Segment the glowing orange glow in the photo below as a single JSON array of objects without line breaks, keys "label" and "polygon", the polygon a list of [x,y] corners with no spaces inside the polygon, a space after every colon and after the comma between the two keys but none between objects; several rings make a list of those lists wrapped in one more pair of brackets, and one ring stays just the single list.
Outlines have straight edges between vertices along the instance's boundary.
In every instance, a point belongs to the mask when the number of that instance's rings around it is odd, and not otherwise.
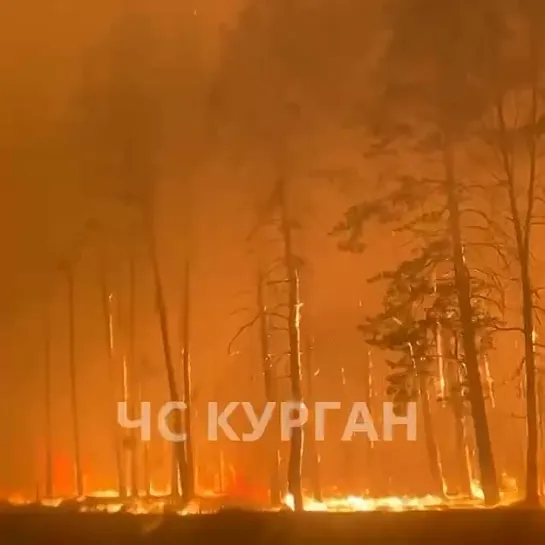
[{"label": "glowing orange glow", "polygon": [[[484,508],[484,494],[479,483],[473,479],[471,486],[472,498],[427,495],[419,497],[403,496],[370,497],[353,495],[327,497],[320,502],[313,500],[308,494],[304,498],[304,510],[315,512],[354,512],[385,511],[404,511],[467,508]],[[176,510],[167,490],[152,488],[150,497],[142,489],[138,499],[119,500],[117,490],[111,489],[94,491],[87,496],[76,500],[81,503],[80,512],[91,512],[116,513],[122,510],[135,515],[142,514],[162,514],[168,506],[174,507],[173,511],[180,515],[208,513],[218,511],[223,505],[243,500],[242,498],[233,498],[212,490],[200,490],[197,497],[183,509]],[[520,499],[515,478],[502,474],[503,490],[501,496],[501,505],[507,505]],[[30,505],[33,501],[20,495],[14,495],[7,500],[14,506]],[[59,507],[66,498],[43,499],[39,503],[45,507]],[[284,497],[283,505],[290,509],[294,509],[293,497],[289,494]]]}]

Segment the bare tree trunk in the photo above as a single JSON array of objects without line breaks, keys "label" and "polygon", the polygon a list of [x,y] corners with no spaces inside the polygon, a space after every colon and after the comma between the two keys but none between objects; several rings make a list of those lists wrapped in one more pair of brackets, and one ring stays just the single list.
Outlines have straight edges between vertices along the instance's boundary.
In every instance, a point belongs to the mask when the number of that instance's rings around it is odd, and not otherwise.
[{"label": "bare tree trunk", "polygon": [[[545,385],[543,375],[538,369],[538,395],[539,417],[541,443],[540,448],[540,454],[542,458],[545,454]],[[544,487],[545,483],[541,480],[541,494],[545,493]]]},{"label": "bare tree trunk", "polygon": [[526,472],[526,502],[535,505],[539,505],[539,473],[538,452],[539,448],[538,435],[537,395],[534,335],[533,299],[528,260],[526,257],[521,264],[522,285],[523,293],[523,311],[525,358],[527,433]]},{"label": "bare tree trunk", "polygon": [[180,498],[180,477],[178,459],[178,449],[173,444],[171,451],[171,488],[170,486],[171,493],[172,498]]},{"label": "bare tree trunk", "polygon": [[[257,286],[257,304],[259,315],[259,334],[261,361],[265,392],[265,397],[267,402],[277,402],[277,397],[276,379],[271,360],[269,344],[269,332],[266,306],[264,292],[265,277],[261,269],[258,271]],[[270,502],[272,506],[277,506],[281,504],[280,463],[280,423],[277,417],[273,425],[268,428],[268,446],[270,450],[269,475],[269,487]]]},{"label": "bare tree trunk", "polygon": [[[320,473],[319,458],[315,437],[313,432],[305,433],[305,443],[308,454],[307,460],[310,462],[310,474],[311,488],[314,500],[318,502],[322,502],[322,497]],[[307,398],[309,406],[309,423],[310,430],[314,430],[315,426],[314,405],[313,377],[312,352],[313,348],[311,340],[307,338],[306,347],[306,357],[305,357],[307,381]]]},{"label": "bare tree trunk", "polygon": [[443,484],[442,467],[434,428],[429,397],[428,380],[428,376],[417,372],[420,404],[422,414],[426,449],[429,469],[433,485],[433,493],[438,496],[444,495]]},{"label": "bare tree trunk", "polygon": [[465,425],[464,404],[462,393],[462,384],[460,378],[460,360],[458,352],[458,340],[454,333],[452,341],[455,343],[455,349],[449,356],[447,366],[447,382],[449,390],[449,399],[454,418],[457,473],[459,490],[462,495],[470,497],[472,493],[471,488],[471,478],[470,459],[468,443]]},{"label": "bare tree trunk", "polygon": [[[296,257],[293,250],[292,232],[293,226],[288,209],[286,194],[285,180],[281,177],[278,188],[281,214],[281,229],[284,246],[284,254],[287,271],[288,293],[288,328],[289,350],[289,365],[291,396],[293,402],[303,402],[302,391],[300,317],[301,302],[300,298],[299,275]],[[304,509],[301,477],[303,446],[303,431],[301,426],[297,426],[292,431],[288,469],[288,489],[294,500],[294,507],[297,512]]]},{"label": "bare tree trunk", "polygon": [[150,456],[150,443],[146,441],[143,445],[143,470],[144,490],[146,497],[150,497],[152,492],[151,487],[151,479]]},{"label": "bare tree trunk", "polygon": [[488,355],[484,351],[482,359],[482,375],[484,375],[484,381],[486,385],[486,390],[485,399],[489,400],[491,408],[495,410],[496,404],[494,384],[494,380],[490,370]]},{"label": "bare tree trunk", "polygon": [[[151,495],[151,479],[150,456],[150,449],[151,445],[149,441],[142,442],[142,469],[143,491],[145,496],[149,498]],[[144,395],[145,391],[144,377],[142,371],[144,368],[143,362],[139,367],[140,372],[139,377],[137,394],[138,392],[137,403],[139,407],[145,399]]]},{"label": "bare tree trunk", "polygon": [[[367,356],[364,360],[364,367],[363,398],[366,403],[370,413],[373,415],[373,366],[371,353],[368,349]],[[373,451],[374,447],[373,443],[367,435],[364,439],[365,443],[364,457],[366,472],[366,479],[367,489],[372,492],[375,488],[374,478],[372,478],[373,472]]]},{"label": "bare tree trunk", "polygon": [[481,482],[486,505],[496,505],[500,499],[495,463],[490,436],[476,344],[469,272],[465,260],[460,221],[460,213],[457,186],[454,173],[454,164],[451,144],[447,140],[444,149],[445,172],[446,176],[447,206],[449,214],[449,227],[452,246],[455,283],[460,313],[463,347],[466,362],[469,397],[472,412],[480,471]]},{"label": "bare tree trunk", "polygon": [[75,475],[76,493],[78,497],[83,496],[84,492],[83,475],[81,461],[79,417],[79,409],[77,387],[77,375],[75,349],[75,313],[74,290],[74,273],[72,265],[68,265],[66,272],[67,276],[68,298],[69,326],[68,336],[69,352],[69,364],[70,382],[71,406],[73,426],[74,459]]},{"label": "bare tree trunk", "polygon": [[[151,478],[150,457],[150,453],[151,443],[148,441],[142,443],[142,470],[143,490],[145,497],[149,498],[152,492],[151,487]],[[140,375],[141,379],[139,383],[138,396],[138,403],[140,404],[144,399],[144,384],[142,379],[142,375]],[[144,368],[141,365],[140,369]]]},{"label": "bare tree trunk", "polygon": [[[150,256],[152,264],[157,308],[159,317],[159,321],[167,380],[171,402],[178,403],[180,399],[177,385],[175,369],[172,359],[172,352],[168,324],[168,318],[166,305],[158,258],[154,229],[152,223],[152,218],[147,218],[147,223],[146,227],[148,231]],[[177,472],[173,472],[175,475],[179,471],[180,482],[182,489],[181,500],[185,504],[191,500],[190,491],[187,480],[187,463],[184,442],[175,442],[173,446],[176,457]],[[182,420],[180,411],[173,411],[173,425],[175,434],[182,434]],[[176,497],[178,492],[177,479],[176,486],[172,489],[172,494]]]},{"label": "bare tree trunk", "polygon": [[[129,352],[128,357],[129,367],[129,396],[130,418],[136,420],[137,415],[139,380],[138,366],[136,358],[136,286],[135,257],[133,249],[129,261]],[[140,473],[139,464],[139,444],[138,431],[136,428],[131,431],[130,452],[131,490],[131,495],[134,499],[138,498],[139,492],[139,477]]]},{"label": "bare tree trunk", "polygon": [[190,307],[191,304],[190,263],[188,258],[185,265],[184,301],[183,324],[183,377],[184,401],[186,405],[186,409],[184,413],[185,419],[185,427],[186,439],[185,443],[186,459],[186,466],[185,471],[188,473],[182,479],[186,484],[187,489],[184,496],[190,500],[195,496],[195,477],[194,454],[192,427],[191,361],[190,358]]},{"label": "bare tree trunk", "polygon": [[[418,395],[423,422],[425,445],[427,454],[429,471],[432,481],[433,493],[438,496],[444,495],[443,484],[443,477],[440,456],[434,428],[429,395],[429,376],[426,371],[422,372],[422,355],[415,352],[415,345],[409,341],[408,349],[417,383]],[[406,319],[408,323],[414,321],[414,302],[410,306],[410,311]]]},{"label": "bare tree trunk", "polygon": [[[354,447],[353,441],[346,441],[341,446],[341,464],[343,476],[344,490],[346,492],[353,490],[354,484],[354,476],[356,473],[354,465],[355,464]],[[346,406],[349,401],[347,389],[347,382],[345,368],[341,365],[339,369],[339,373],[341,382],[341,406]]]},{"label": "bare tree trunk", "polygon": [[[524,229],[523,231],[514,223],[517,233],[517,242],[521,272],[525,355],[527,431],[528,435],[527,444],[526,473],[526,502],[535,506],[540,505],[539,460],[538,462],[539,442],[537,395],[537,370],[536,366],[533,288],[530,262],[531,256],[531,240],[535,194],[536,189],[537,165],[538,113],[539,71],[541,59],[538,43],[539,30],[536,23],[537,15],[532,22],[532,27],[530,43],[530,54],[532,65],[531,134],[529,154],[530,158],[530,171],[527,195],[527,206]],[[522,233],[524,238],[519,238]]]},{"label": "bare tree trunk", "polygon": [[44,383],[45,393],[45,482],[45,498],[53,498],[54,494],[54,482],[52,452],[53,447],[52,434],[52,414],[51,391],[51,337],[50,318],[47,308],[44,312],[44,337],[45,344],[44,349],[45,353],[44,363],[45,379]]},{"label": "bare tree trunk", "polygon": [[442,325],[438,319],[434,327],[436,328],[435,335],[436,346],[437,356],[437,368],[439,383],[439,396],[442,402],[444,401],[446,393],[445,390],[445,386],[446,382],[445,377],[444,338]]},{"label": "bare tree trunk", "polygon": [[[508,130],[505,123],[503,108],[503,102],[499,101],[497,110],[500,127],[500,149],[502,156],[506,178],[506,187],[515,236],[520,272],[522,308],[525,361],[526,396],[527,447],[526,456],[526,502],[535,505],[539,504],[538,428],[536,372],[534,333],[534,312],[533,291],[530,262],[531,250],[531,232],[533,217],[537,154],[536,145],[537,104],[538,100],[537,80],[534,80],[532,91],[532,106],[530,164],[530,178],[526,196],[527,200],[526,204],[527,208],[524,221],[519,210],[517,190],[515,186],[515,176],[512,163],[512,152],[509,148],[506,137]],[[532,49],[536,49],[536,44],[532,42]],[[537,51],[533,51],[533,55],[537,55]],[[538,59],[534,59],[535,66]],[[534,35],[531,42],[535,41]],[[534,77],[538,78],[535,72]]]},{"label": "bare tree trunk", "polygon": [[[103,311],[103,317],[106,327],[105,329],[108,355],[108,365],[112,403],[115,407],[116,403],[116,368],[113,313],[111,305],[113,296],[109,292],[104,272],[102,269],[100,278],[100,282]],[[122,499],[126,498],[127,494],[125,474],[125,469],[123,461],[122,438],[121,429],[117,422],[117,420],[113,415],[112,419],[112,434],[116,465],[119,497]],[[111,413],[115,416],[115,410]]]}]

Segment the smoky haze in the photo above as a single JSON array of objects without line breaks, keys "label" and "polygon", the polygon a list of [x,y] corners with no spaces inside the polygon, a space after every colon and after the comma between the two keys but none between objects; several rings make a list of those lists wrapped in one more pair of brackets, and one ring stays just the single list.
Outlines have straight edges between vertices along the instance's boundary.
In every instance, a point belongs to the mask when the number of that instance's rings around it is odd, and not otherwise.
[{"label": "smoky haze", "polygon": [[[244,0],[136,1],[21,0],[4,3],[0,16],[0,328],[0,437],[0,495],[33,494],[44,484],[44,329],[51,328],[53,446],[61,494],[72,493],[72,414],[70,402],[67,282],[61,264],[74,265],[75,307],[75,347],[82,456],[86,487],[90,490],[115,488],[115,469],[110,428],[113,411],[100,280],[103,272],[114,296],[119,351],[128,354],[130,258],[135,262],[136,340],[132,356],[143,371],[142,397],[158,406],[168,398],[151,265],[145,235],[133,203],[143,196],[152,202],[161,273],[164,282],[174,357],[179,364],[185,262],[191,260],[191,353],[196,421],[196,456],[204,483],[217,454],[198,433],[199,411],[208,401],[263,400],[257,332],[247,331],[228,353],[229,340],[252,315],[257,262],[276,259],[280,248],[266,238],[248,238],[281,171],[292,179],[292,205],[300,226],[294,240],[301,259],[302,330],[313,341],[314,389],[319,400],[359,399],[364,388],[363,365],[369,350],[357,326],[379,308],[384,289],[366,279],[394,265],[407,246],[384,225],[371,225],[366,232],[366,253],[357,256],[338,250],[338,241],[329,234],[351,203],[380,191],[382,181],[404,169],[418,170],[420,158],[401,152],[394,165],[388,158],[370,159],[365,153],[369,135],[361,127],[377,90],[369,75],[391,28],[387,15],[369,1],[364,10],[345,0],[314,10],[312,18],[274,9],[275,31],[263,36],[263,16],[244,11]],[[388,493],[426,493],[428,485],[423,441],[412,444],[402,440],[378,446],[381,460],[377,488]],[[501,470],[521,476],[523,421],[510,416],[523,410],[515,390],[498,392],[499,410],[489,418]],[[360,465],[339,441],[326,442],[322,448],[324,480],[348,487],[352,479],[349,469]],[[510,379],[521,359],[521,346],[507,336],[493,356],[497,383]],[[254,446],[224,444],[233,471],[260,476],[261,465]],[[152,480],[157,487],[168,486],[171,460],[167,446],[156,436],[151,445]],[[384,354],[375,354],[378,398],[386,399]],[[285,165],[276,156],[279,139],[290,155]],[[450,432],[438,428],[438,441],[450,445]],[[366,51],[357,62],[351,57],[356,50]],[[358,17],[345,17],[354,8]]]}]

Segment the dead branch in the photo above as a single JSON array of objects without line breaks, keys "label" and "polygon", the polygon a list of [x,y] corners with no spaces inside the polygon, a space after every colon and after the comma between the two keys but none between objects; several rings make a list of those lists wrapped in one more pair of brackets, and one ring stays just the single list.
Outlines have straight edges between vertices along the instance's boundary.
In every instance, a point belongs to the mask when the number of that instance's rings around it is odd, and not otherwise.
[{"label": "dead branch", "polygon": [[231,340],[229,343],[228,348],[228,353],[229,355],[233,355],[232,350],[232,346],[236,341],[245,331],[249,329],[257,322],[259,318],[259,314],[258,314],[249,322],[240,327],[236,334],[235,335]]}]

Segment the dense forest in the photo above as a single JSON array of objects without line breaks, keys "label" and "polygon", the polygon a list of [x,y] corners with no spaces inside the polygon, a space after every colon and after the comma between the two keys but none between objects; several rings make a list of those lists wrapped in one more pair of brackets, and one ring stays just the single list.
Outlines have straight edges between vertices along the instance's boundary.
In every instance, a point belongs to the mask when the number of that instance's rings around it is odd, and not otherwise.
[{"label": "dense forest", "polygon": [[[1,399],[7,452],[1,454],[0,494],[33,497],[81,496],[112,489],[123,498],[164,493],[185,505],[212,491],[263,505],[281,505],[287,496],[295,509],[333,497],[455,497],[494,505],[511,496],[537,506],[543,486],[545,381],[540,342],[545,306],[541,301],[545,257],[540,240],[545,219],[544,153],[545,111],[545,4],[540,0],[334,0],[247,0],[231,7],[229,16],[211,26],[200,6],[162,7],[141,0],[117,6],[78,41],[74,14],[35,34],[50,48],[38,54],[40,39],[20,69],[4,50],[7,85],[0,92],[6,121],[1,141],[3,280]],[[257,443],[207,440],[207,402],[248,401],[257,406],[288,400],[306,402],[311,412],[315,401],[341,401],[343,409],[328,420],[325,442],[297,427],[289,441],[281,441],[277,421]],[[364,401],[379,422],[384,401],[392,401],[399,416],[416,401],[419,437],[412,443],[400,432],[392,441],[340,440],[352,402]],[[140,401],[151,401],[154,419],[162,403],[185,401],[188,410],[171,413],[170,430],[186,433],[187,441],[169,444],[153,428],[150,442],[119,426],[116,403],[126,401],[129,419],[140,418]],[[241,431],[248,424],[238,412],[232,425]],[[70,24],[57,43],[52,34]]]}]

